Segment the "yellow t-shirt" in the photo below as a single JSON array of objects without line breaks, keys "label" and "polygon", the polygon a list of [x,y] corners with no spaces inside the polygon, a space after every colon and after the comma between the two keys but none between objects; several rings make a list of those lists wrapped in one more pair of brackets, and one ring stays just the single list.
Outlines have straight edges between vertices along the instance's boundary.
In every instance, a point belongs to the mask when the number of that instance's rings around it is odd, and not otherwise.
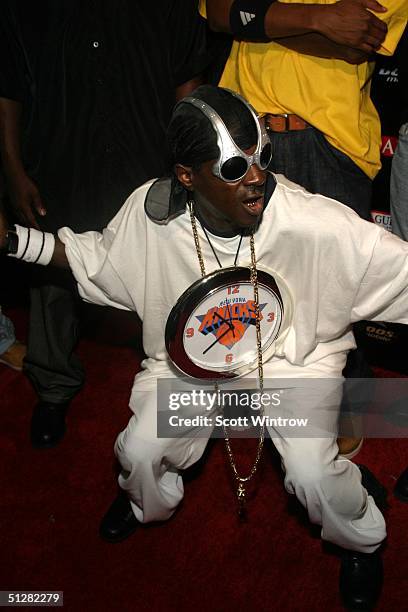
[{"label": "yellow t-shirt", "polygon": [[[352,65],[342,60],[320,58],[299,53],[284,47],[276,42],[260,43],[234,41],[232,48],[219,84],[236,91],[245,97],[254,107],[259,114],[271,113],[275,114],[292,113],[299,116],[322,132],[330,143],[350,157],[369,177],[374,178],[380,168],[380,124],[378,115],[370,97],[371,79],[374,67],[374,62]],[[378,17],[387,23],[388,32],[379,53],[386,55],[392,55],[405,28],[408,17],[408,0],[379,0],[389,10],[385,13],[375,13]],[[329,4],[331,0],[287,0],[293,2]],[[206,0],[200,0],[200,13],[206,17]]]}]

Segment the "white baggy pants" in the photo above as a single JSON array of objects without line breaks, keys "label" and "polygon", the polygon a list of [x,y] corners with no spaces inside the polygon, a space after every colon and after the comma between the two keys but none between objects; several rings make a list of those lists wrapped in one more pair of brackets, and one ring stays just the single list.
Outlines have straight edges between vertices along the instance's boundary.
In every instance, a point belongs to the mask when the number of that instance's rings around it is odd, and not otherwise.
[{"label": "white baggy pants", "polygon": [[[288,416],[300,415],[299,404],[302,417],[315,417],[316,431],[322,434],[306,438],[287,436],[287,430],[276,428],[268,428],[273,442],[281,456],[285,475],[284,484],[287,491],[296,495],[307,511],[311,521],[322,526],[322,538],[344,548],[367,553],[374,551],[386,537],[385,522],[373,499],[361,485],[361,474],[357,466],[348,460],[339,458],[336,436],[326,433],[334,431],[342,394],[341,379],[327,381],[327,392],[322,394],[321,377],[315,391],[310,383],[319,376],[319,368],[301,369],[303,376],[307,370],[310,377],[303,387],[297,378],[295,386],[290,378],[285,392],[287,399],[281,406]],[[150,384],[139,384],[136,376],[130,404],[134,414],[125,430],[119,434],[115,446],[115,451],[123,469],[119,477],[119,486],[128,493],[135,516],[143,523],[168,519],[173,513],[183,497],[184,492],[181,471],[195,463],[202,456],[209,437],[202,437],[202,429],[191,427],[182,438],[157,438],[157,396],[156,379],[150,376]],[[285,370],[287,375],[296,376],[301,371],[297,368],[290,367]],[[336,409],[325,410],[327,403]],[[281,367],[278,376],[284,373]]]}]

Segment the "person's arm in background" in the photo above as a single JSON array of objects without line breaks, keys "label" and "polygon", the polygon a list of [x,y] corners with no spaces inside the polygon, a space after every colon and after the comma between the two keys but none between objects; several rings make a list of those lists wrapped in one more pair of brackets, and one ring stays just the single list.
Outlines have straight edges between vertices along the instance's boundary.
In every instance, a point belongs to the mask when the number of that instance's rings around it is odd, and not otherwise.
[{"label": "person's arm in background", "polygon": [[381,14],[381,18],[386,26],[386,35],[379,46],[370,53],[354,47],[336,43],[321,34],[315,33],[306,34],[302,36],[294,36],[276,39],[276,42],[286,47],[305,54],[321,57],[342,59],[352,64],[358,64],[368,60],[375,60],[375,53],[386,55],[392,55],[406,27],[408,15],[408,0],[382,0],[387,10]]},{"label": "person's arm in background", "polygon": [[190,0],[181,0],[172,3],[168,18],[169,30],[171,34],[171,47],[173,72],[176,85],[176,97],[177,101],[190,94],[195,89],[206,81],[206,71],[216,58],[219,48],[213,43],[217,36],[210,32],[206,20],[199,14],[198,3]]},{"label": "person's arm in background", "polygon": [[28,175],[23,164],[21,152],[21,118],[22,106],[20,102],[6,98],[0,96],[0,152],[3,170],[12,207],[18,220],[23,223],[34,227],[38,227],[34,212],[42,216],[46,213],[38,188],[35,183]]},{"label": "person's arm in background", "polygon": [[[388,10],[375,0],[340,0],[332,4],[311,4],[272,2],[265,15],[264,25],[266,37],[271,40],[314,33],[322,35],[336,44],[350,46],[366,53],[370,53],[379,48],[386,35],[387,27],[381,20],[367,9],[381,13]],[[230,25],[230,11],[234,0],[206,0],[207,18],[210,26],[214,31],[231,32]]]},{"label": "person's arm in background", "polygon": [[285,47],[303,54],[323,58],[331,58],[340,59],[352,64],[359,64],[369,60],[372,57],[374,57],[374,53],[368,53],[352,47],[335,43],[324,36],[316,33],[311,33],[300,36],[284,37],[274,41]]},{"label": "person's arm in background", "polygon": [[[387,25],[367,9],[385,13],[387,9],[374,0],[341,0],[333,4],[309,4],[272,2],[265,15],[264,25],[266,37],[298,52],[319,57],[342,59],[350,63],[356,64],[367,60],[370,54],[379,49],[387,33]],[[230,13],[234,0],[200,0],[200,12],[208,18],[209,25],[215,32],[231,32]],[[252,2],[256,8],[257,1]]]},{"label": "person's arm in background", "polygon": [[36,214],[43,216],[46,212],[37,187],[33,181],[28,175],[23,163],[21,147],[21,121],[23,105],[28,104],[30,100],[28,78],[28,71],[19,30],[17,3],[13,0],[2,2],[0,25],[0,152],[2,167],[11,204],[18,220],[22,223],[37,227]]},{"label": "person's arm in background", "polygon": [[[333,57],[344,60],[350,63],[355,64],[368,60],[375,60],[375,52],[381,55],[392,56],[406,27],[408,18],[408,0],[382,0],[385,7],[386,11],[379,14],[380,20],[383,21],[387,28],[385,37],[378,48],[373,48],[373,53],[366,53],[356,48],[337,44],[320,34],[311,34],[300,37],[291,37],[277,40],[278,43],[302,53],[316,55],[322,57]],[[308,50],[302,49],[302,45],[299,45],[299,39],[303,39],[307,44]],[[313,47],[315,51],[313,54]]]}]

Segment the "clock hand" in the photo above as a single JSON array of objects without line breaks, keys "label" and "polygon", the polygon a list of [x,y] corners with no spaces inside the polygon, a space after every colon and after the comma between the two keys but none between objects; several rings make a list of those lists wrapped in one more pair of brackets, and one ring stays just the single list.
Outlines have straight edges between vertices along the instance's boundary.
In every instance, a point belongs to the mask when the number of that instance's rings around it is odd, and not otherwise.
[{"label": "clock hand", "polygon": [[228,329],[222,333],[214,342],[203,351],[203,355],[206,353],[218,342],[228,333],[232,330],[230,329]]},{"label": "clock hand", "polygon": [[215,312],[214,311],[213,316],[214,319],[214,315],[218,316],[220,319],[228,325],[229,325],[230,329],[232,332],[234,339],[235,337],[235,327],[233,323],[231,322],[232,320],[232,318],[230,310],[229,305],[227,305],[228,312],[230,317],[228,320],[221,316],[218,312]]},{"label": "clock hand", "polygon": [[214,312],[213,315],[213,317],[216,316],[228,325],[233,332],[234,332],[234,326],[231,322],[231,318],[230,316],[230,320],[228,320],[221,316],[218,312]]},{"label": "clock hand", "polygon": [[[232,317],[230,309],[230,305],[228,304],[227,304],[227,308],[229,316],[229,320],[230,322],[232,321]],[[235,339],[235,327],[233,323],[232,325],[232,330],[233,336]]]}]

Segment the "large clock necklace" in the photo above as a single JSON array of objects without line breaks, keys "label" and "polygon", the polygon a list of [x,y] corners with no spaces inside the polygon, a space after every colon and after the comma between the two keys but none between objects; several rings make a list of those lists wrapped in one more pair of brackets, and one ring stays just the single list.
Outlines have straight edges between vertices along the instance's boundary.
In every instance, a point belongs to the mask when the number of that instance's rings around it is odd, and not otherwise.
[{"label": "large clock necklace", "polygon": [[[241,235],[233,266],[223,268],[203,225],[203,230],[220,267],[216,272],[206,274],[193,206],[190,202],[190,217],[194,240],[202,277],[185,291],[174,306],[167,320],[165,335],[166,347],[169,355],[177,367],[185,374],[200,379],[233,378],[247,373],[258,368],[259,358],[267,359],[274,354],[276,341],[288,329],[291,311],[291,299],[288,291],[281,278],[279,288],[274,277],[268,271],[257,269],[253,234],[250,235],[251,267],[235,266],[242,240]],[[261,344],[258,348],[257,320],[259,324]]]},{"label": "large clock necklace", "polygon": [[[272,275],[256,268],[254,234],[250,233],[251,268],[236,266],[242,239],[241,234],[233,267],[223,268],[204,226],[203,231],[221,269],[210,274],[206,274],[194,209],[194,202],[190,201],[188,205],[193,236],[202,278],[186,290],[173,308],[167,320],[165,336],[167,350],[174,363],[183,373],[196,378],[233,378],[258,368],[259,391],[263,393],[263,359],[274,353],[276,340],[281,330],[288,327],[288,316],[285,323],[282,295]],[[246,485],[256,472],[261,458],[264,441],[265,426],[262,418],[256,455],[253,465],[246,476],[239,475],[227,430],[224,424],[224,435],[227,454],[237,486],[238,509],[241,517],[244,513],[246,496]],[[217,393],[219,384],[215,383]]]}]

